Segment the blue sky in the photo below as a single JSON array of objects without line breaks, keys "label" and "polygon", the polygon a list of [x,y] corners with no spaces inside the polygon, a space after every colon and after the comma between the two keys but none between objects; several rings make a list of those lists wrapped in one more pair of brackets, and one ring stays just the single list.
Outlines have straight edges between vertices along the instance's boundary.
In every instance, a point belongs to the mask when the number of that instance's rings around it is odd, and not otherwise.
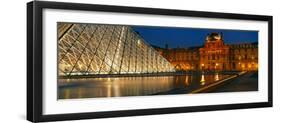
[{"label": "blue sky", "polygon": [[141,35],[141,37],[145,39],[145,41],[153,45],[164,47],[165,47],[166,42],[169,46],[169,48],[173,48],[180,47],[182,48],[187,47],[198,46],[202,46],[208,33],[214,32],[223,33],[224,42],[228,44],[244,43],[257,42],[258,42],[258,31],[235,30],[211,29],[189,28],[165,27],[161,27],[143,26],[132,26],[133,29]]}]

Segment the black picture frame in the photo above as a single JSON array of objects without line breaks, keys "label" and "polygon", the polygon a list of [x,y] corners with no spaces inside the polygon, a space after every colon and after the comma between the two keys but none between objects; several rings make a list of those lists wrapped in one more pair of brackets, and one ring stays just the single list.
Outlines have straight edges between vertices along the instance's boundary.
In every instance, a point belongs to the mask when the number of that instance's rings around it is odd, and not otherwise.
[{"label": "black picture frame", "polygon": [[[55,121],[71,120],[86,119],[129,116],[144,115],[164,114],[177,113],[192,112],[207,111],[219,110],[240,109],[250,108],[267,107],[273,107],[272,84],[273,72],[272,68],[273,52],[272,48],[273,38],[273,17],[271,16],[242,14],[224,13],[210,12],[194,11],[176,10],[164,9],[148,8],[132,7],[118,6],[100,5],[86,4],[74,3],[52,2],[38,1],[35,1],[27,3],[27,120],[34,122]],[[130,13],[147,14],[158,15],[181,16],[195,17],[214,18],[230,19],[249,20],[264,21],[268,22],[268,101],[264,102],[234,104],[214,105],[200,106],[182,107],[168,108],[148,109],[117,111],[98,112],[82,113],[61,114],[55,115],[43,115],[43,100],[42,89],[43,91],[42,76],[43,71],[42,62],[42,44],[43,46],[42,39],[42,19],[43,15],[42,10],[47,8],[52,9],[79,10],[109,12]]]}]

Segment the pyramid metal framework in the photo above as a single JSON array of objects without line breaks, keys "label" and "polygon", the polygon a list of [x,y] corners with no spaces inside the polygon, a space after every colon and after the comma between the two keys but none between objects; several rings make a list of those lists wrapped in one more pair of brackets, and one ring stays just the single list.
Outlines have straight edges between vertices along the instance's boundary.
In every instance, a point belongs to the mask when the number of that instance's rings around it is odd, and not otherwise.
[{"label": "pyramid metal framework", "polygon": [[59,22],[57,26],[58,26],[58,72],[59,76],[84,75],[112,74],[132,74],[151,73],[174,72],[174,67],[163,57],[147,43],[129,26],[112,25],[90,24],[81,24],[63,23]]}]

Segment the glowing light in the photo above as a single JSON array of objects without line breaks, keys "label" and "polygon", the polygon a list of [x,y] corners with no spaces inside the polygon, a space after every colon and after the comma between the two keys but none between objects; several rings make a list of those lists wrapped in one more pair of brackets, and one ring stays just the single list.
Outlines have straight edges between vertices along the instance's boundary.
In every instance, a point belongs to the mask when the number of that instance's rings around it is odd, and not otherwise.
[{"label": "glowing light", "polygon": [[[71,30],[67,32],[63,38],[59,39],[59,49],[67,53],[59,53],[58,59],[59,59],[59,76],[78,75],[89,75],[90,71],[94,71],[90,75],[103,74],[125,74],[129,73],[131,74],[140,73],[163,72],[175,72],[175,68],[162,56],[151,46],[141,39],[138,34],[133,31],[130,26],[111,26],[91,25],[89,24],[85,27],[81,24],[74,24],[75,28],[71,28]],[[91,34],[95,36],[93,39],[104,36],[101,40],[88,40],[87,35],[83,35],[85,31],[85,34]],[[73,40],[68,39],[75,39],[76,36],[81,34],[81,40],[76,42]],[[87,50],[76,51],[82,48],[81,44],[86,44]],[[130,40],[127,40],[127,38],[130,34]],[[78,34],[69,33],[74,31]],[[104,42],[99,45],[98,46],[99,42]],[[141,53],[144,51],[148,51],[149,52]],[[130,58],[124,57],[126,56],[130,56]],[[146,59],[144,63],[142,59]],[[85,28],[88,30],[82,31]],[[73,44],[72,47],[68,44]],[[112,31],[113,28],[117,30]],[[93,50],[95,53],[90,52]],[[110,38],[110,40],[106,39]],[[115,35],[117,36],[110,36]]]},{"label": "glowing light", "polygon": [[112,94],[111,89],[112,89],[111,84],[108,84],[107,87],[107,97],[111,97],[112,96],[111,92]]},{"label": "glowing light", "polygon": [[201,76],[201,80],[200,81],[201,85],[205,85],[205,78],[203,73]]},{"label": "glowing light", "polygon": [[186,76],[185,80],[185,84],[188,85],[189,85],[189,76]]},{"label": "glowing light", "polygon": [[219,80],[219,76],[217,72],[215,75],[215,81],[218,81]]},{"label": "glowing light", "polygon": [[221,39],[221,38],[222,37],[218,36],[213,37],[218,40]]},{"label": "glowing light", "polygon": [[142,44],[141,43],[141,41],[139,40],[137,40],[138,45]]}]

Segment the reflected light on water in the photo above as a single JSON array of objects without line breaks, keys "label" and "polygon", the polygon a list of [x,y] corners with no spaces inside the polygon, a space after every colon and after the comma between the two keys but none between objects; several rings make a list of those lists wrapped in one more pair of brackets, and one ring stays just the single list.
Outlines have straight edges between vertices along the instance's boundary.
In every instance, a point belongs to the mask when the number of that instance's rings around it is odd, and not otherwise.
[{"label": "reflected light on water", "polygon": [[219,80],[219,76],[217,72],[215,75],[215,81],[218,81]]},{"label": "reflected light on water", "polygon": [[186,76],[185,81],[186,86],[190,85],[189,84],[189,76]]},{"label": "reflected light on water", "polygon": [[111,97],[112,96],[111,93],[111,84],[108,84],[107,87],[107,97]]},{"label": "reflected light on water", "polygon": [[114,95],[114,96],[118,96],[116,97],[121,96],[120,91],[119,84],[115,82],[113,83]]},{"label": "reflected light on water", "polygon": [[82,98],[83,94],[82,96],[82,88],[79,88],[78,91],[78,98]]},{"label": "reflected light on water", "polygon": [[59,79],[59,84],[58,93],[59,99],[87,98],[100,97],[106,97],[135,96],[152,95],[170,91],[176,89],[196,88],[208,85],[209,84],[220,79],[223,79],[229,75],[221,75],[217,73],[215,74],[179,75],[173,76],[168,76],[146,77],[122,77],[100,78],[74,79]]},{"label": "reflected light on water", "polygon": [[205,77],[203,73],[201,76],[201,80],[200,81],[201,85],[205,85]]},{"label": "reflected light on water", "polygon": [[70,97],[70,90],[66,90],[65,93],[64,97],[66,98],[64,99],[69,99]]}]

